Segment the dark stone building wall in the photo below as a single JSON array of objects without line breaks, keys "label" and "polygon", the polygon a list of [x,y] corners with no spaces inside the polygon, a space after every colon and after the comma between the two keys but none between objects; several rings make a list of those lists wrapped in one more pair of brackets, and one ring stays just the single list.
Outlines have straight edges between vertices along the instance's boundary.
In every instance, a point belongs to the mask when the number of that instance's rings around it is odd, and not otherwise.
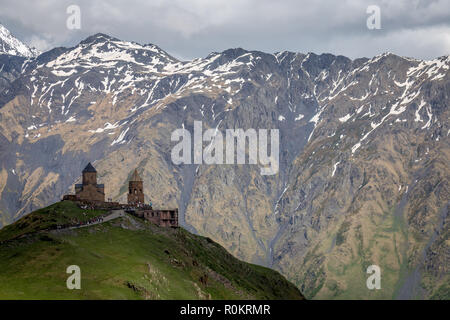
[{"label": "dark stone building wall", "polygon": [[178,209],[174,209],[172,210],[137,210],[136,215],[162,227],[179,227],[178,220]]}]

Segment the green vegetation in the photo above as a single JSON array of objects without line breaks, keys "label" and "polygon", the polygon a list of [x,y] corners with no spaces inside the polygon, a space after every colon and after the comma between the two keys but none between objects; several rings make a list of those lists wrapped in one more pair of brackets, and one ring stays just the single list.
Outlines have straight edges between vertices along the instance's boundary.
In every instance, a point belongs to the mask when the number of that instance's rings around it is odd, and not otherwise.
[{"label": "green vegetation", "polygon": [[336,236],[336,246],[339,246],[345,242],[345,233],[349,230],[350,224],[348,221],[344,221],[341,225]]},{"label": "green vegetation", "polygon": [[106,213],[106,211],[100,210],[84,210],[80,208],[74,203],[70,201],[62,201],[50,206],[33,212],[14,223],[3,228],[0,232],[0,242],[13,239],[18,238],[26,234],[32,233],[43,230],[55,228],[58,225],[69,224],[73,224],[90,220],[92,218]]},{"label": "green vegetation", "polygon": [[450,298],[450,287],[449,283],[445,283],[439,287],[436,291],[430,298],[432,300],[449,300]]},{"label": "green vegetation", "polygon": [[[250,264],[237,260],[219,245],[209,239],[191,234],[183,229],[161,228],[150,223],[128,215],[105,223],[77,229],[48,231],[44,229],[55,223],[63,223],[102,214],[102,211],[82,210],[72,203],[65,201],[35,212],[0,231],[0,271],[0,299],[302,299],[301,295],[297,288],[277,272],[263,267]],[[70,275],[66,273],[66,268],[71,265],[78,265],[81,270],[81,290],[69,290],[66,286],[66,280]]]}]

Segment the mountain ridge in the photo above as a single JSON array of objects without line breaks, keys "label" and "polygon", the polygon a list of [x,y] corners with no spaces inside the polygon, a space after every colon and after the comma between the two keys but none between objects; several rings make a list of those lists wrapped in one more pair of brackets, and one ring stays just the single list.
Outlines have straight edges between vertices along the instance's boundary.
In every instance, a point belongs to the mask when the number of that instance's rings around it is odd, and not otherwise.
[{"label": "mountain ridge", "polygon": [[37,49],[28,47],[28,46],[13,36],[8,29],[6,29],[0,22],[0,54],[5,54],[17,56],[21,56],[27,58],[32,58],[37,56],[41,53]]}]

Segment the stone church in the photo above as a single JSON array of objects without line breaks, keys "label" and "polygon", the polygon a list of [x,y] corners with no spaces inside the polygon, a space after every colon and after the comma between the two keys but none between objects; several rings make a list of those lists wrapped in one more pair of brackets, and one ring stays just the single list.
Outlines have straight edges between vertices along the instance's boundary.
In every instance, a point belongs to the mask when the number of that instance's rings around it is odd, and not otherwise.
[{"label": "stone church", "polygon": [[105,188],[103,184],[97,184],[97,172],[90,162],[82,172],[82,184],[75,184],[75,195],[64,195],[63,200],[75,201],[91,205],[95,208],[112,210],[117,209],[125,210],[125,211],[163,227],[178,227],[178,209],[153,209],[151,205],[145,203],[143,180],[135,169],[128,183],[127,204],[121,204],[117,202],[105,202]]},{"label": "stone church", "polygon": [[104,202],[105,200],[104,184],[97,184],[97,172],[90,162],[89,162],[82,172],[82,184],[75,184],[75,194],[77,198],[81,200],[94,201]]}]

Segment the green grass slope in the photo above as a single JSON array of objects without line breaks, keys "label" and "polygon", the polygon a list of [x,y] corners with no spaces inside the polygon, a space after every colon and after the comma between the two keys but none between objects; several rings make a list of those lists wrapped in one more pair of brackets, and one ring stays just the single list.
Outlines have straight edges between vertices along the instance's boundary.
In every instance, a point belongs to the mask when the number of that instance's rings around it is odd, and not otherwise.
[{"label": "green grass slope", "polygon": [[[232,256],[222,247],[210,239],[194,235],[181,228],[177,229],[161,228],[143,220],[128,215],[104,223],[83,228],[68,230],[49,230],[54,226],[88,219],[106,213],[103,211],[83,210],[67,200],[39,210],[0,230],[0,299],[302,299],[303,297],[297,288],[277,272],[270,269],[240,261]],[[78,265],[81,270],[81,290],[69,290],[66,286],[66,279],[71,275],[66,273],[66,268],[71,265]]]}]

